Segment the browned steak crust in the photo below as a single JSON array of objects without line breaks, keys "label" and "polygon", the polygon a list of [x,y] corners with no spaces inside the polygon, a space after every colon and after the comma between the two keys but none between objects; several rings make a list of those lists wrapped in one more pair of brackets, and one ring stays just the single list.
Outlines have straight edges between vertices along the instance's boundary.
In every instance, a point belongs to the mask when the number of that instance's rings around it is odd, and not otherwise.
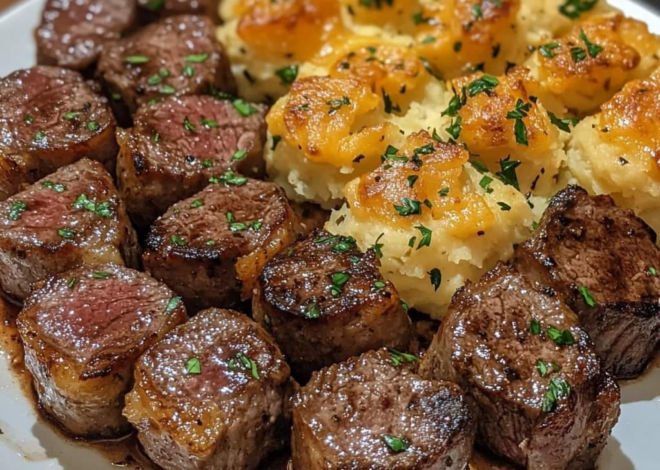
[{"label": "browned steak crust", "polygon": [[518,269],[541,284],[550,286],[562,295],[567,303],[578,315],[581,325],[590,336],[605,368],[620,378],[631,378],[641,373],[654,354],[660,341],[660,250],[656,244],[656,236],[650,227],[630,211],[617,207],[609,196],[590,196],[579,187],[571,186],[556,195],[544,215],[539,227],[530,239],[516,250],[516,262]]},{"label": "browned steak crust", "polygon": [[145,267],[153,276],[169,285],[172,289],[181,295],[193,311],[213,306],[220,307],[238,306],[241,301],[251,298],[254,283],[266,262],[295,241],[300,230],[297,218],[290,206],[282,190],[272,183],[246,178],[244,183],[239,185],[213,184],[194,196],[171,207],[151,228],[147,237],[143,259]]},{"label": "browned steak crust", "polygon": [[180,96],[206,93],[210,91],[219,91],[231,94],[236,93],[236,83],[230,69],[229,61],[222,45],[216,41],[213,22],[206,17],[191,15],[181,15],[166,18],[147,26],[131,36],[106,45],[99,61],[97,73],[109,94],[118,94],[125,110],[133,114],[141,105],[173,95]]},{"label": "browned steak crust", "polygon": [[459,384],[475,402],[480,411],[477,440],[495,452],[531,470],[591,469],[619,416],[619,388],[609,374],[603,370],[586,333],[579,326],[577,317],[551,288],[538,289],[513,268],[500,264],[476,283],[468,285],[457,292],[439,331],[421,363],[420,374],[425,377],[450,381]]},{"label": "browned steak crust", "polygon": [[372,249],[365,254],[360,253],[353,238],[335,236],[318,229],[306,239],[297,243],[268,263],[259,279],[253,299],[253,317],[271,331],[283,350],[297,376],[305,380],[315,370],[380,347],[407,349],[410,340],[411,324],[393,284],[384,281],[379,271],[380,263]]},{"label": "browned steak crust", "polygon": [[113,166],[118,149],[115,137],[116,123],[106,99],[100,95],[93,84],[85,81],[78,72],[52,67],[39,66],[14,72],[0,80],[0,182],[0,201],[20,191],[29,184],[65,165],[72,163],[84,157],[105,163],[109,168]]},{"label": "browned steak crust", "polygon": [[139,249],[136,236],[110,176],[100,163],[85,159],[61,169],[0,204],[0,287],[9,295],[22,301],[29,293],[32,284],[50,275],[67,271],[83,263],[98,264],[108,262],[135,267],[139,265]]},{"label": "browned steak crust", "polygon": [[45,65],[54,65],[82,71],[95,64],[106,42],[120,39],[122,34],[130,29],[136,18],[136,5],[134,0],[48,0],[42,12],[41,22],[35,33],[37,45],[37,63]]},{"label": "browned steak crust", "polygon": [[294,398],[292,451],[294,470],[333,470],[356,469],[383,470],[464,470],[472,453],[476,423],[467,401],[459,387],[452,383],[423,379],[406,368],[402,356],[383,349],[352,358],[314,373],[309,383]]},{"label": "browned steak crust", "polygon": [[122,414],[125,393],[131,388],[134,364],[140,355],[173,327],[187,319],[185,308],[179,298],[165,286],[142,273],[112,264],[82,267],[50,278],[38,285],[33,293],[26,301],[17,323],[25,349],[25,364],[32,374],[41,407],[63,426],[66,431],[77,436],[112,437],[126,433],[131,429]]},{"label": "browned steak crust", "polygon": [[176,328],[142,357],[136,365],[134,390],[127,396],[126,416],[138,431],[138,437],[150,458],[165,470],[254,470],[270,452],[282,446],[288,421],[285,393],[289,382],[289,368],[274,341],[261,327],[242,314],[227,310],[210,309],[201,312],[185,324]]},{"label": "browned steak crust", "polygon": [[117,133],[121,148],[117,168],[119,187],[132,219],[140,227],[148,226],[171,205],[202,190],[213,177],[218,178],[229,171],[257,177],[262,176],[264,171],[263,146],[266,137],[265,108],[261,106],[250,106],[250,115],[246,116],[229,101],[207,97],[190,96],[181,98],[172,98],[159,103],[141,108],[135,115],[133,128]]}]

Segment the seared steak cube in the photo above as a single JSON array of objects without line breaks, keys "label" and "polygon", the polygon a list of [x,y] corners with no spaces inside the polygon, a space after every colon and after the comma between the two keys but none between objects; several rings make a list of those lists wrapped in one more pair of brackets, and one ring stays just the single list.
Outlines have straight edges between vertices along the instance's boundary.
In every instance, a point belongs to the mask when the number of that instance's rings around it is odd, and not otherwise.
[{"label": "seared steak cube", "polygon": [[100,161],[113,168],[118,149],[115,137],[116,123],[105,98],[101,96],[90,82],[86,82],[79,73],[59,68],[39,66],[15,72],[0,80],[0,182],[0,201],[22,190],[27,184],[32,183],[61,167],[85,157]]},{"label": "seared steak cube", "polygon": [[129,29],[135,21],[137,8],[134,0],[48,0],[42,12],[41,23],[35,32],[37,44],[37,63],[45,65],[54,65],[82,71],[89,68],[95,64],[104,46],[108,41],[120,39],[121,35]]},{"label": "seared steak cube", "polygon": [[123,434],[130,430],[127,420],[122,416],[125,395],[132,385],[134,365],[140,355],[166,333],[188,317],[180,299],[168,288],[142,273],[112,264],[82,267],[51,277],[37,285],[18,317],[17,324],[25,349],[25,365],[32,374],[41,407],[70,433],[77,436],[111,437]]},{"label": "seared steak cube", "polygon": [[618,418],[620,396],[618,386],[609,374],[603,370],[586,333],[579,327],[577,317],[551,288],[539,289],[511,267],[500,264],[477,282],[460,289],[454,297],[447,314],[421,364],[420,373],[423,377],[451,381],[460,385],[474,401],[480,411],[477,440],[497,454],[531,470],[591,469]]},{"label": "seared steak cube", "polygon": [[361,254],[352,237],[335,236],[318,229],[306,239],[297,243],[268,263],[259,279],[253,299],[253,317],[269,329],[282,348],[297,376],[305,380],[315,370],[380,347],[406,349],[410,340],[411,324],[393,284],[383,280],[379,271],[379,261],[373,249]]},{"label": "seared steak cube", "polygon": [[272,183],[240,177],[231,181],[235,184],[213,184],[198,194],[173,206],[153,224],[148,235],[143,259],[145,267],[154,277],[164,282],[180,295],[193,311],[212,306],[223,307],[238,306],[241,300],[247,300],[252,294],[252,288],[265,263],[295,241],[300,229],[297,219],[282,190]]},{"label": "seared steak cube", "polygon": [[331,366],[313,374],[312,379],[294,397],[292,450],[294,470],[341,470],[345,469],[396,470],[432,469],[437,470],[464,470],[472,453],[476,424],[473,414],[463,393],[457,385],[446,382],[423,379],[406,368],[404,363],[416,357],[380,349]]},{"label": "seared steak cube", "polygon": [[109,262],[135,267],[139,264],[139,251],[136,236],[110,176],[100,163],[85,159],[61,169],[22,192],[0,203],[0,288],[20,301],[29,295],[31,284],[48,276],[66,271],[85,263],[95,264]]},{"label": "seared steak cube", "polygon": [[200,313],[185,324],[178,327],[143,355],[135,369],[135,388],[127,397],[126,416],[138,431],[138,437],[146,452],[156,464],[166,470],[255,470],[266,455],[282,446],[288,420],[286,396],[289,380],[289,368],[274,341],[261,327],[242,314],[227,310],[210,309]]},{"label": "seared steak cube", "polygon": [[208,16],[217,20],[218,14],[218,0],[138,0],[137,3],[141,10],[142,19],[147,21],[152,20],[160,16],[167,16],[185,14],[195,14]]},{"label": "seared steak cube", "polygon": [[266,132],[266,126],[263,114],[264,109],[250,106],[250,116],[245,116],[229,101],[223,101],[208,97],[191,96],[180,98],[172,98],[151,106],[143,107],[136,113],[133,128],[117,133],[121,148],[118,160],[119,187],[133,221],[140,227],[148,226],[172,204],[192,195],[204,188],[212,177],[219,177],[229,170],[251,176],[262,176],[264,165],[262,155]]},{"label": "seared steak cube", "polygon": [[118,94],[124,106],[123,110],[132,113],[141,105],[173,95],[178,96],[200,94],[213,90],[234,94],[236,90],[235,80],[231,72],[228,59],[223,47],[215,38],[214,26],[211,20],[205,17],[190,15],[180,15],[166,18],[147,26],[131,36],[106,45],[99,61],[97,73],[110,94]]},{"label": "seared steak cube", "polygon": [[582,188],[571,186],[557,194],[546,211],[539,227],[531,239],[516,249],[517,268],[530,277],[560,293],[568,304],[578,315],[581,325],[589,334],[605,368],[620,378],[629,378],[640,374],[655,352],[660,341],[660,250],[656,244],[656,235],[648,225],[628,210],[617,207],[609,196],[589,196]]}]

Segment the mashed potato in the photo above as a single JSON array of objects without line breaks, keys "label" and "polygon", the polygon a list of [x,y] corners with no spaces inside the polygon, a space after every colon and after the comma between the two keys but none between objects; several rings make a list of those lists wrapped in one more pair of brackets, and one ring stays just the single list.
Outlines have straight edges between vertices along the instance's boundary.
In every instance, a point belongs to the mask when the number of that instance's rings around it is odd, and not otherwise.
[{"label": "mashed potato", "polygon": [[490,173],[481,173],[468,162],[468,152],[458,145],[437,142],[426,132],[409,136],[400,150],[391,149],[386,162],[372,172],[350,182],[345,191],[348,203],[342,209],[334,212],[326,227],[330,232],[354,237],[363,250],[374,245],[382,256],[382,273],[394,283],[407,304],[438,318],[442,317],[456,289],[463,285],[467,279],[475,280],[499,260],[508,258],[512,253],[514,244],[522,241],[529,235],[532,222],[531,210],[522,194]]},{"label": "mashed potato", "polygon": [[593,194],[610,194],[618,204],[633,210],[656,230],[660,233],[660,169],[657,164],[660,153],[660,69],[647,79],[630,82],[611,100],[604,105],[601,113],[583,120],[576,128],[569,143],[568,160],[569,171],[579,184]]},{"label": "mashed potato", "polygon": [[600,105],[612,97],[628,80],[647,77],[659,64],[660,41],[658,37],[650,33],[645,24],[618,14],[591,19],[574,26],[570,33],[541,45],[526,65],[532,69],[532,74],[541,84],[544,91],[560,102],[562,106],[581,116],[599,109]]}]

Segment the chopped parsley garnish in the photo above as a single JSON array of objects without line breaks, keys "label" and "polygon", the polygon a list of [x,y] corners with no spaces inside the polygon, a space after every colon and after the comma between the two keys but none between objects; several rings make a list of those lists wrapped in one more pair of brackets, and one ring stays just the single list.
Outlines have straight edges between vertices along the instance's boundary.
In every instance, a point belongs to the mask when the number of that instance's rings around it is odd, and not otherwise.
[{"label": "chopped parsley garnish", "polygon": [[595,307],[597,304],[595,300],[591,294],[586,286],[579,286],[579,291],[587,304],[590,307]]},{"label": "chopped parsley garnish", "polygon": [[205,62],[208,58],[208,53],[201,53],[197,54],[193,54],[189,55],[184,58],[185,61],[191,63],[201,63]]},{"label": "chopped parsley garnish", "polygon": [[80,194],[74,202],[73,207],[77,209],[85,209],[98,215],[104,218],[108,218],[112,217],[114,213],[111,201],[105,201],[98,204],[88,199],[85,194]]},{"label": "chopped parsley garnish", "polygon": [[218,126],[218,122],[212,119],[202,117],[201,121],[200,121],[203,127],[210,128],[217,128]]},{"label": "chopped parsley garnish", "polygon": [[442,189],[438,192],[438,195],[441,197],[445,197],[449,194],[450,188],[448,187],[446,187]]},{"label": "chopped parsley garnish", "polygon": [[256,380],[260,380],[260,375],[258,369],[258,364],[253,360],[240,351],[235,359],[231,359],[228,363],[228,368],[231,370],[235,370],[240,367],[246,370],[250,371],[252,377]]},{"label": "chopped parsley garnish", "polygon": [[193,66],[189,65],[185,65],[182,69],[182,73],[185,77],[190,78],[194,76],[195,74],[195,69]]},{"label": "chopped parsley garnish", "polygon": [[258,109],[246,102],[241,99],[237,99],[232,102],[233,106],[240,115],[244,117],[248,117],[258,112]]},{"label": "chopped parsley garnish", "polygon": [[435,291],[437,292],[441,284],[442,279],[442,275],[440,269],[436,268],[433,268],[432,270],[428,272],[430,279]]},{"label": "chopped parsley garnish", "polygon": [[190,205],[191,208],[198,208],[203,206],[204,204],[205,203],[201,200],[199,199],[195,199]]},{"label": "chopped parsley garnish", "polygon": [[164,7],[165,1],[166,0],[148,0],[148,1],[145,6],[148,10],[153,11],[157,11]]},{"label": "chopped parsley garnish", "polygon": [[63,238],[68,239],[73,239],[75,235],[75,231],[69,228],[61,228],[57,230],[58,235]]},{"label": "chopped parsley garnish", "polygon": [[540,335],[542,330],[541,324],[538,320],[534,319],[533,318],[530,322],[530,327],[529,325],[530,332],[534,335]]},{"label": "chopped parsley garnish", "polygon": [[555,56],[554,50],[560,48],[560,44],[556,42],[552,42],[544,45],[539,46],[539,53],[543,56],[547,58],[554,58]]},{"label": "chopped parsley garnish", "polygon": [[282,139],[282,136],[278,135],[273,135],[272,137],[272,141],[271,150],[274,151],[275,151],[278,145]]},{"label": "chopped parsley garnish", "polygon": [[188,359],[185,365],[185,369],[187,374],[193,375],[197,375],[201,374],[202,370],[201,361],[197,358],[191,358],[189,359]]},{"label": "chopped parsley garnish", "polygon": [[458,52],[457,53],[461,51],[463,43],[459,41],[458,41],[453,44],[453,48],[454,52]]},{"label": "chopped parsley garnish", "polygon": [[566,0],[563,4],[559,6],[560,13],[567,17],[571,19],[577,19],[584,13],[589,11],[593,9],[598,2],[598,0]]},{"label": "chopped parsley garnish", "polygon": [[411,445],[405,439],[387,434],[383,434],[382,439],[387,446],[395,453],[400,453],[406,451]]},{"label": "chopped parsley garnish", "polygon": [[451,125],[447,128],[445,129],[450,136],[455,140],[459,138],[462,128],[462,120],[461,116],[457,116],[453,121],[452,119]]},{"label": "chopped parsley garnish", "polygon": [[550,380],[549,386],[543,401],[542,406],[543,412],[552,412],[556,408],[558,399],[562,397],[567,397],[570,395],[571,391],[570,387],[563,378],[559,377]]},{"label": "chopped parsley garnish", "polygon": [[413,22],[415,25],[419,25],[424,23],[428,23],[432,18],[428,17],[424,17],[424,15],[423,11],[421,11],[414,14],[413,14],[412,18]]},{"label": "chopped parsley garnish", "polygon": [[407,179],[409,187],[411,187],[412,188],[417,181],[419,177],[418,175],[409,175]]},{"label": "chopped parsley garnish", "polygon": [[187,115],[184,119],[183,123],[183,127],[187,130],[191,132],[195,132],[196,131],[196,127],[190,120],[188,116]]},{"label": "chopped parsley garnish", "polygon": [[436,41],[436,39],[434,36],[430,35],[428,35],[421,41],[419,42],[422,44],[428,44],[432,43]]},{"label": "chopped parsley garnish", "polygon": [[570,50],[571,55],[572,59],[576,64],[585,60],[587,56],[587,52],[583,48],[579,47],[572,47]]},{"label": "chopped parsley garnish", "polygon": [[570,346],[575,344],[576,342],[574,337],[570,330],[567,329],[563,330],[559,330],[557,327],[549,326],[546,331],[547,336],[558,346]]},{"label": "chopped parsley garnish", "polygon": [[386,92],[384,88],[382,89],[382,93],[384,104],[384,109],[387,114],[392,114],[392,112],[401,112],[401,109],[399,105],[393,104],[390,95]]},{"label": "chopped parsley garnish", "polygon": [[483,163],[478,161],[470,161],[470,162],[475,169],[479,172],[483,174],[489,171],[488,167]]},{"label": "chopped parsley garnish", "polygon": [[446,116],[455,117],[460,109],[466,104],[466,88],[462,86],[461,96],[458,95],[455,90],[453,95],[449,103],[447,108],[441,113],[441,116]]},{"label": "chopped parsley garnish", "polygon": [[536,367],[542,377],[546,377],[548,375],[553,372],[559,372],[561,369],[557,363],[553,362],[546,362],[540,359],[536,363]]},{"label": "chopped parsley garnish", "polygon": [[332,284],[330,290],[332,297],[339,297],[343,291],[346,284],[349,280],[351,276],[350,274],[342,272],[338,272],[330,275],[331,280]]},{"label": "chopped parsley garnish", "polygon": [[321,314],[320,309],[317,303],[313,302],[314,303],[309,304],[304,310],[303,314],[306,319],[315,319],[319,318]]},{"label": "chopped parsley garnish", "polygon": [[389,144],[385,152],[381,157],[381,162],[391,161],[400,162],[404,162],[404,163],[408,161],[408,157],[404,156],[398,156],[399,149]]},{"label": "chopped parsley garnish", "polygon": [[340,99],[332,100],[325,103],[330,106],[330,111],[327,113],[330,115],[337,113],[342,106],[347,106],[351,104],[350,100],[348,97],[344,96]]},{"label": "chopped parsley garnish", "polygon": [[209,240],[207,240],[205,244],[208,246],[214,246],[216,245],[216,241],[211,239]]},{"label": "chopped parsley garnish", "polygon": [[178,296],[177,296],[170,298],[166,306],[164,313],[166,314],[170,314],[178,307],[181,302],[182,298]]},{"label": "chopped parsley garnish", "polygon": [[13,203],[11,207],[8,215],[9,219],[15,221],[19,219],[21,215],[28,207],[26,203],[22,201],[18,201]]},{"label": "chopped parsley garnish", "polygon": [[467,87],[467,91],[470,97],[473,97],[482,92],[487,92],[492,89],[499,85],[499,81],[496,77],[489,75],[485,75],[480,78],[470,83]]},{"label": "chopped parsley garnish", "polygon": [[482,4],[477,3],[472,6],[472,10],[475,20],[479,20],[483,18],[483,11],[481,5]]},{"label": "chopped parsley garnish", "polygon": [[24,117],[24,122],[28,124],[32,124],[33,122],[33,116],[29,114],[26,114]]},{"label": "chopped parsley garnish", "polygon": [[418,245],[416,250],[418,250],[425,246],[430,247],[432,238],[432,230],[429,229],[422,225],[414,227],[420,231],[422,236]]},{"label": "chopped parsley garnish", "polygon": [[87,123],[87,127],[89,131],[93,132],[97,131],[100,127],[98,123],[94,121],[91,121]]},{"label": "chopped parsley garnish", "polygon": [[420,60],[426,71],[432,76],[438,80],[442,81],[443,79],[442,75],[434,69],[434,68],[429,61],[425,59],[420,57]]},{"label": "chopped parsley garnish", "polygon": [[33,139],[35,142],[43,140],[46,136],[46,133],[43,131],[39,131],[34,135]]},{"label": "chopped parsley garnish", "polygon": [[150,60],[148,57],[139,55],[135,55],[131,56],[126,56],[125,61],[129,64],[134,65],[145,64],[149,62]]},{"label": "chopped parsley garnish", "polygon": [[290,85],[294,83],[299,73],[299,69],[298,65],[293,65],[281,68],[275,71],[275,73],[281,80],[281,84],[285,86]]},{"label": "chopped parsley garnish", "polygon": [[402,205],[394,205],[394,208],[400,216],[408,216],[421,214],[421,205],[420,201],[407,198],[402,198]]},{"label": "chopped parsley garnish", "polygon": [[595,58],[603,51],[603,47],[599,45],[593,43],[589,41],[583,29],[580,33],[580,38],[584,43],[587,48],[588,53],[591,58]]},{"label": "chopped parsley garnish", "polygon": [[502,169],[495,174],[503,183],[514,187],[515,189],[520,190],[518,179],[516,173],[516,169],[521,163],[520,161],[512,160],[508,156],[506,159],[498,161]]},{"label": "chopped parsley garnish", "polygon": [[240,186],[246,184],[249,178],[238,174],[230,170],[229,170],[219,177],[210,177],[209,182],[214,184],[218,184],[222,183],[227,185]]},{"label": "chopped parsley garnish", "polygon": [[655,267],[651,266],[648,269],[648,273],[652,276],[657,276],[657,271]]},{"label": "chopped parsley garnish", "polygon": [[497,202],[498,206],[500,207],[501,211],[505,211],[507,212],[511,210],[511,206],[503,202]]},{"label": "chopped parsley garnish", "polygon": [[386,234],[382,233],[381,233],[376,240],[372,246],[373,249],[378,258],[382,258],[383,256],[382,249],[384,245],[383,243],[380,243],[381,238]]},{"label": "chopped parsley garnish", "polygon": [[382,281],[378,280],[373,282],[373,288],[376,290],[381,290],[386,287],[386,283]]},{"label": "chopped parsley garnish", "polygon": [[552,112],[548,112],[551,123],[563,131],[569,133],[571,132],[571,124],[574,128],[580,120],[574,117],[563,118],[559,118],[554,114]]},{"label": "chopped parsley garnish", "polygon": [[414,363],[418,361],[418,357],[412,354],[407,353],[396,350],[397,349],[387,348],[390,355],[391,361],[393,366],[398,367],[405,362],[410,363]]},{"label": "chopped parsley garnish", "polygon": [[65,120],[72,120],[77,119],[80,114],[80,112],[66,112],[63,118]]},{"label": "chopped parsley garnish", "polygon": [[78,280],[75,276],[68,281],[67,286],[70,290],[74,289],[78,281]]},{"label": "chopped parsley garnish", "polygon": [[205,168],[212,168],[214,165],[214,161],[210,159],[204,159],[202,162],[202,166]]},{"label": "chopped parsley garnish", "polygon": [[187,243],[186,239],[185,239],[180,236],[176,234],[175,234],[171,236],[171,242],[178,246],[185,246],[188,244]]},{"label": "chopped parsley garnish", "polygon": [[95,279],[99,279],[102,280],[106,279],[110,277],[110,273],[105,271],[96,271],[92,273],[92,277]]},{"label": "chopped parsley garnish", "polygon": [[481,179],[479,183],[480,187],[484,189],[488,194],[492,193],[494,190],[490,186],[494,179],[486,175],[484,175]]},{"label": "chopped parsley garnish", "polygon": [[522,99],[518,99],[515,106],[515,109],[507,113],[506,118],[515,120],[514,129],[517,144],[528,146],[528,142],[527,129],[523,119],[528,116],[528,113],[531,108],[531,103],[524,103]]},{"label": "chopped parsley garnish", "polygon": [[248,152],[246,149],[240,149],[235,152],[232,156],[231,160],[232,162],[236,162],[241,160],[246,157],[246,156]]}]

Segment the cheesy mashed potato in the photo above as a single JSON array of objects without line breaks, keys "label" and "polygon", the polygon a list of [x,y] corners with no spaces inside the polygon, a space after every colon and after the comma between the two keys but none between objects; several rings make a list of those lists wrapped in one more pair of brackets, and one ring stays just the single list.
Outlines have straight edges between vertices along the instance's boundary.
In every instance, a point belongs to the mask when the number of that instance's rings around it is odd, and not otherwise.
[{"label": "cheesy mashed potato", "polygon": [[373,245],[381,256],[383,271],[409,305],[440,319],[456,289],[511,255],[513,246],[527,237],[555,192],[574,180],[593,193],[608,193],[659,229],[660,171],[658,167],[660,104],[658,84],[660,41],[643,23],[622,16],[603,0],[224,0],[220,11],[225,23],[217,33],[229,52],[242,97],[273,104],[267,118],[269,134],[265,158],[270,178],[283,187],[291,199],[316,203],[334,210],[326,228],[331,232],[354,237],[363,250]]}]

